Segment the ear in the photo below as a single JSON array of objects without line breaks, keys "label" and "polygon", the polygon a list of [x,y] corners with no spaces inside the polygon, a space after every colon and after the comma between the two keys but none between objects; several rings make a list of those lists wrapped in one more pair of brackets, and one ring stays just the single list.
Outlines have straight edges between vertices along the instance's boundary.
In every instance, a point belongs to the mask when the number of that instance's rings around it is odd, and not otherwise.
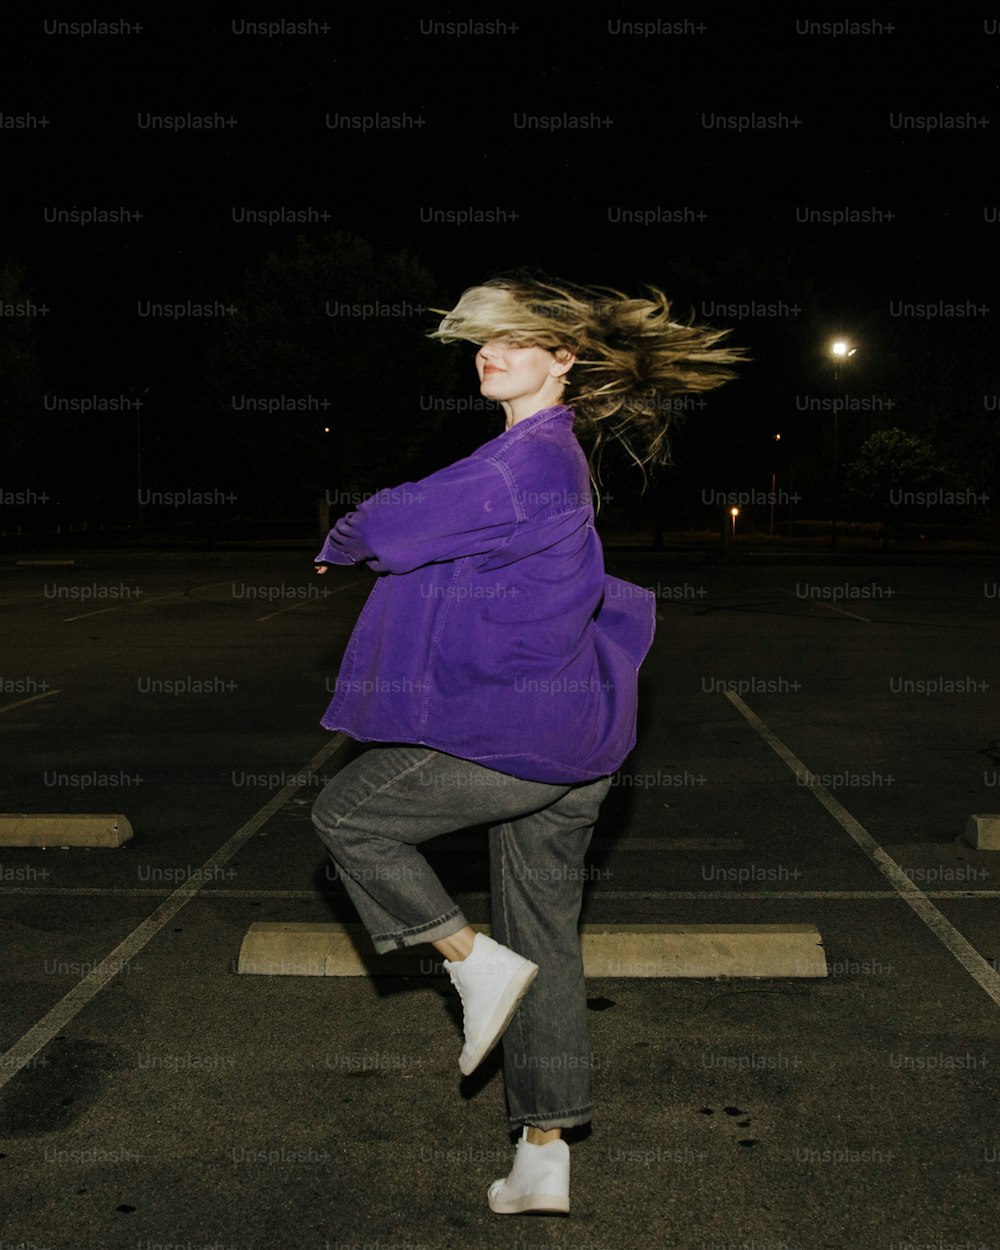
[{"label": "ear", "polygon": [[576,362],[576,356],[566,348],[560,348],[553,351],[553,356],[558,368],[554,371],[553,376],[560,377],[564,377]]}]

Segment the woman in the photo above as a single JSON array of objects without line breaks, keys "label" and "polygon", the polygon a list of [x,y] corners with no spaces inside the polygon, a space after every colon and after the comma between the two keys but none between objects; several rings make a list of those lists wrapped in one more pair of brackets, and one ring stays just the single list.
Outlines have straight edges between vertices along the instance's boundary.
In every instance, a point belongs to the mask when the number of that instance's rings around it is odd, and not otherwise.
[{"label": "woman", "polygon": [[[427,941],[438,951],[463,1003],[465,1037],[458,1066],[469,1075],[502,1037],[510,1125],[523,1130],[510,1174],[489,1186],[488,1203],[496,1213],[569,1212],[569,1152],[561,1131],[591,1120],[585,989],[578,931],[585,855],[601,803],[636,738],[637,674],[656,629],[653,593],[605,574],[594,518],[588,465],[573,424],[590,437],[595,468],[607,436],[622,444],[639,466],[668,460],[669,394],[719,386],[742,353],[711,346],[727,332],[676,324],[662,292],[640,301],[612,292],[516,276],[469,288],[431,337],[480,343],[476,357],[481,393],[504,408],[506,429],[467,457],[425,478],[375,495],[337,522],[316,559],[319,574],[330,564],[367,563],[379,576],[348,644],[323,726],[375,744],[331,779],[315,802],[311,817],[379,953]],[[476,824],[489,824],[492,938],[473,930],[416,847],[424,840]]]}]

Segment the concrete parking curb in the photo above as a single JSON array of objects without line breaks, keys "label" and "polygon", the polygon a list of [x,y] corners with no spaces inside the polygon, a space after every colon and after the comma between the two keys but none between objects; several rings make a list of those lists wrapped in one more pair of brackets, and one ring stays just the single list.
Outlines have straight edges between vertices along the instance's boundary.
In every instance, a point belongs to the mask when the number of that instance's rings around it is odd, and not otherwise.
[{"label": "concrete parking curb", "polygon": [[1000,814],[974,814],[969,816],[963,834],[963,839],[977,850],[1000,850]]},{"label": "concrete parking curb", "polygon": [[118,847],[133,837],[133,829],[127,818],[121,813],[11,813],[0,813],[0,845],[21,847],[32,846],[52,847],[63,846]]},{"label": "concrete parking curb", "polygon": [[[644,924],[583,924],[580,931],[586,977],[753,977],[826,977],[827,969],[821,934],[812,924],[713,924],[693,925]],[[251,925],[242,942],[237,971],[242,974],[318,976],[418,976],[442,972],[440,957],[426,943],[377,956],[361,924],[287,923],[259,922]],[[490,934],[490,925],[474,923],[473,929]]]}]

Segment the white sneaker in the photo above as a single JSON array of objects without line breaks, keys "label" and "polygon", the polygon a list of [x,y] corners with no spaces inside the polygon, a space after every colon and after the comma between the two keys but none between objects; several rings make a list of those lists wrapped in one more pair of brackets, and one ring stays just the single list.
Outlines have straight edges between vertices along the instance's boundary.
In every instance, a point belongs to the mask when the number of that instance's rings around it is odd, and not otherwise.
[{"label": "white sneaker", "polygon": [[450,961],[445,959],[443,963],[463,1002],[465,1043],[459,1058],[459,1067],[463,1074],[469,1075],[498,1042],[522,999],[539,971],[538,965],[522,957],[481,932],[477,931],[471,952],[464,960]]},{"label": "white sneaker", "polygon": [[560,1137],[542,1145],[535,1145],[527,1140],[527,1125],[517,1146],[514,1164],[508,1177],[493,1181],[488,1190],[488,1202],[492,1211],[500,1214],[542,1213],[565,1214],[569,1212],[569,1187],[570,1167],[569,1146]]}]

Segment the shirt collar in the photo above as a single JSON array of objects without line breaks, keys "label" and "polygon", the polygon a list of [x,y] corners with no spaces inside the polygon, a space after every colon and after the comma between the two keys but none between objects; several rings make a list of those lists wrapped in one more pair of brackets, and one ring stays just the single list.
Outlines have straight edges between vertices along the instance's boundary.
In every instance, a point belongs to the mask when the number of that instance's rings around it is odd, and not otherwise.
[{"label": "shirt collar", "polygon": [[567,419],[572,423],[574,416],[573,410],[563,405],[556,405],[542,409],[512,426],[502,431],[498,438],[502,438],[519,433],[526,433],[543,423],[553,420]]}]

